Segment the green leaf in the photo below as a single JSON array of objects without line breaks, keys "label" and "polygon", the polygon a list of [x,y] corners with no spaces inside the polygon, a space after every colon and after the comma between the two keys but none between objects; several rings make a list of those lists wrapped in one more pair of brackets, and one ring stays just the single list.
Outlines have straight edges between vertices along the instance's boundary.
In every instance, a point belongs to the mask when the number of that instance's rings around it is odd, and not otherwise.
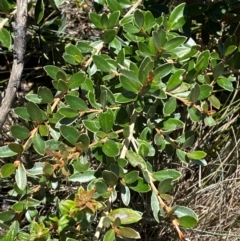
[{"label": "green leaf", "polygon": [[178,158],[183,162],[187,164],[189,161],[187,156],[185,152],[179,149],[177,149],[176,152]]},{"label": "green leaf", "polygon": [[145,11],[144,22],[144,28],[146,31],[152,29],[157,23],[155,20],[155,19],[153,15],[150,11]]},{"label": "green leaf", "polygon": [[11,47],[12,43],[12,39],[9,31],[4,28],[0,28],[0,41],[4,47],[8,48],[9,49]]},{"label": "green leaf", "polygon": [[171,63],[166,63],[158,67],[154,70],[154,79],[159,80],[157,79],[161,79],[168,75],[172,70],[173,68],[173,64]]},{"label": "green leaf", "polygon": [[7,222],[11,220],[15,217],[15,212],[13,210],[10,210],[6,211],[0,212],[0,218],[1,222]]},{"label": "green leaf", "polygon": [[10,9],[12,6],[10,6],[9,2],[7,0],[4,0],[0,1],[0,10],[5,13],[9,13]]},{"label": "green leaf", "polygon": [[120,82],[123,88],[127,90],[128,91],[132,92],[136,94],[140,91],[141,87],[141,84],[136,82],[134,82],[130,80],[126,77],[122,75],[120,77]]},{"label": "green leaf", "polygon": [[153,212],[154,219],[159,223],[159,216],[160,206],[158,198],[154,191],[152,191],[151,198],[151,208]]},{"label": "green leaf", "polygon": [[151,190],[150,186],[141,178],[138,178],[137,184],[135,186],[134,184],[136,183],[134,183],[128,186],[133,190],[133,191],[141,193],[145,193],[150,191]]},{"label": "green leaf", "polygon": [[138,180],[139,175],[139,171],[133,170],[135,171],[132,171],[124,175],[124,179],[127,184],[129,184],[133,183]]},{"label": "green leaf", "polygon": [[101,16],[100,15],[93,12],[90,12],[89,17],[91,21],[97,28],[102,29],[103,27],[101,23]]},{"label": "green leaf", "polygon": [[[131,83],[134,83],[141,84],[141,83],[136,75],[133,71],[125,69],[121,69],[120,72],[123,76],[127,78]],[[123,86],[124,88],[124,85]]]},{"label": "green leaf", "polygon": [[164,106],[163,113],[166,115],[170,115],[176,110],[177,104],[176,98],[172,97],[170,97],[167,101]]},{"label": "green leaf", "polygon": [[170,91],[171,91],[175,89],[180,86],[180,85],[182,82],[182,74],[186,71],[182,69],[180,69],[178,70],[173,74],[172,74],[167,83],[167,89],[165,90]]},{"label": "green leaf", "polygon": [[45,153],[45,143],[44,141],[38,133],[36,133],[33,137],[32,142],[33,140],[33,146],[37,153],[41,155],[44,155]]},{"label": "green leaf", "polygon": [[44,5],[44,1],[42,0],[37,0],[37,2],[35,8],[35,19],[37,22],[37,24],[39,24],[43,18],[44,14],[45,7]]},{"label": "green leaf", "polygon": [[76,46],[72,44],[69,44],[65,46],[65,52],[67,55],[78,56],[79,56],[82,61],[83,57],[81,51]]},{"label": "green leaf", "polygon": [[163,122],[163,130],[165,131],[169,131],[176,130],[177,128],[185,126],[183,125],[185,124],[181,121],[177,119],[173,118],[171,118],[167,119],[167,120]]},{"label": "green leaf", "polygon": [[121,6],[117,0],[106,0],[108,7],[112,12],[119,11],[121,12],[122,11],[122,7]]},{"label": "green leaf", "polygon": [[12,135],[16,138],[22,140],[23,140],[29,137],[30,135],[30,131],[24,126],[16,125],[12,125],[14,126],[11,126],[10,130]]},{"label": "green leaf", "polygon": [[84,82],[81,87],[82,89],[87,91],[94,92],[93,83],[93,82],[90,78],[86,78]]},{"label": "green leaf", "polygon": [[102,39],[104,43],[109,44],[115,37],[117,33],[115,29],[108,29],[110,30],[106,30],[102,36]]},{"label": "green leaf", "polygon": [[14,111],[18,116],[24,120],[29,121],[30,121],[30,117],[26,107],[16,107],[14,110]]},{"label": "green leaf", "polygon": [[41,102],[41,98],[38,98],[40,97],[36,94],[34,94],[28,93],[25,97],[27,100],[37,104],[40,104]]},{"label": "green leaf", "polygon": [[24,151],[23,146],[21,144],[15,143],[10,143],[8,146],[11,150],[20,154]]},{"label": "green leaf", "polygon": [[191,216],[184,216],[180,218],[178,218],[178,221],[181,226],[185,228],[192,228],[196,226],[198,222],[199,221],[195,218]]},{"label": "green leaf", "polygon": [[108,28],[112,28],[116,25],[118,24],[120,13],[120,11],[116,11],[112,13],[111,13],[108,20]]},{"label": "green leaf", "polygon": [[65,99],[68,104],[72,109],[80,111],[84,111],[88,109],[88,107],[85,101],[84,101],[80,98],[76,96],[70,95],[65,95]]},{"label": "green leaf", "polygon": [[143,157],[144,157],[148,156],[149,152],[149,148],[148,145],[145,144],[145,143],[141,143],[143,144],[140,144],[138,150],[138,154]]},{"label": "green leaf", "polygon": [[203,84],[204,85],[200,85],[200,93],[198,97],[198,100],[202,100],[209,97],[213,89],[213,87],[209,85]]},{"label": "green leaf", "polygon": [[140,42],[138,44],[138,49],[140,49],[136,52],[138,53],[138,52],[142,54],[140,55],[150,56],[148,57],[155,55],[151,52],[150,48],[144,43]]},{"label": "green leaf", "polygon": [[219,76],[221,76],[224,70],[224,64],[225,63],[221,62],[214,68],[213,73],[213,75],[216,80]]},{"label": "green leaf", "polygon": [[206,116],[204,119],[204,121],[205,125],[210,126],[214,126],[216,123],[214,119],[213,120],[212,116]]},{"label": "green leaf", "polygon": [[103,28],[107,29],[108,27],[108,17],[106,13],[103,13],[101,17],[101,23],[103,27]]},{"label": "green leaf", "polygon": [[118,178],[116,174],[111,171],[107,170],[105,170],[102,172],[102,176],[107,185],[112,186],[112,187],[116,185],[118,181]]},{"label": "green leaf", "polygon": [[209,64],[210,54],[209,50],[205,50],[207,51],[204,51],[201,53],[200,54],[198,57],[198,58],[195,68],[196,72],[199,73],[203,71],[207,68],[208,64]]},{"label": "green leaf", "polygon": [[44,125],[39,125],[39,132],[41,136],[48,136],[49,132],[49,130],[48,126]]},{"label": "green leaf", "polygon": [[8,177],[14,173],[15,171],[15,167],[13,163],[8,163],[4,164],[1,168],[1,177],[4,178]]},{"label": "green leaf", "polygon": [[106,72],[110,72],[110,67],[108,63],[103,57],[98,55],[94,55],[93,57],[93,61],[94,63],[100,71]]},{"label": "green leaf", "polygon": [[122,93],[118,93],[114,95],[115,97],[116,102],[124,104],[122,103],[128,103],[133,101],[137,99],[137,94],[130,91],[126,91]]},{"label": "green leaf", "polygon": [[174,211],[174,216],[175,214],[178,218],[179,224],[184,227],[187,228],[191,228],[197,225],[198,218],[195,212],[192,210],[186,207],[182,206],[178,206]]},{"label": "green leaf", "polygon": [[117,63],[123,65],[124,65],[125,55],[125,49],[121,49],[118,53],[117,58]]},{"label": "green leaf", "polygon": [[147,165],[143,158],[138,154],[130,150],[126,153],[126,157],[130,163],[133,167],[139,166],[142,170],[145,170],[147,167]]},{"label": "green leaf", "polygon": [[144,58],[139,68],[139,73],[138,77],[140,81],[141,84],[147,84],[148,78],[146,78],[150,75],[148,74],[154,74],[150,71],[152,71],[154,67],[154,63],[151,59],[151,58],[147,56],[147,57]]},{"label": "green leaf", "polygon": [[43,118],[41,110],[39,107],[39,106],[32,102],[29,102],[26,107],[31,119],[32,119],[32,121],[39,123],[41,123],[43,120]]},{"label": "green leaf", "polygon": [[83,123],[86,128],[90,131],[94,133],[96,133],[99,129],[100,127],[99,122],[95,121],[87,120],[83,120]]},{"label": "green leaf", "polygon": [[41,103],[52,103],[53,99],[54,99],[51,90],[44,86],[45,87],[39,87],[38,90],[38,97],[41,98]]},{"label": "green leaf", "polygon": [[59,109],[59,113],[63,116],[68,118],[72,118],[77,117],[79,113],[78,112],[77,110],[67,107],[64,107]]},{"label": "green leaf", "polygon": [[100,98],[100,102],[102,106],[103,109],[105,109],[107,104],[108,92],[106,90],[102,90],[104,91],[101,91]]},{"label": "green leaf", "polygon": [[206,153],[202,151],[194,151],[192,152],[187,154],[190,159],[193,159],[198,160],[203,159],[206,155]]},{"label": "green leaf", "polygon": [[108,187],[103,181],[99,181],[95,183],[96,190],[99,194],[103,194],[107,192],[108,188]]},{"label": "green leaf", "polygon": [[89,171],[86,171],[82,173],[76,173],[72,175],[69,177],[69,181],[74,182],[87,183],[95,179],[96,179],[95,175],[94,175],[96,171],[92,170],[87,170]]},{"label": "green leaf", "polygon": [[160,193],[161,194],[166,193],[172,190],[173,186],[172,181],[173,183],[173,179],[171,178],[166,178],[168,179],[164,179],[163,181],[159,183],[158,189]]},{"label": "green leaf", "polygon": [[74,74],[70,77],[70,79],[68,85],[69,89],[74,89],[80,87],[84,82],[86,78],[86,76],[84,72],[78,72]]},{"label": "green leaf", "polygon": [[80,135],[77,140],[78,143],[81,143],[82,147],[82,151],[87,151],[89,147],[90,141],[90,140],[89,136],[83,133],[81,134]]},{"label": "green leaf", "polygon": [[194,103],[196,103],[200,95],[200,86],[196,83],[192,89],[189,96],[189,100]]},{"label": "green leaf", "polygon": [[88,92],[88,96],[87,94],[88,100],[93,107],[97,109],[101,108],[101,105],[100,104],[96,102],[96,98],[95,93],[91,92]]},{"label": "green leaf", "polygon": [[62,81],[67,82],[68,81],[68,77],[66,73],[62,70],[59,70],[56,75],[57,80],[64,80]]},{"label": "green leaf", "polygon": [[119,148],[117,144],[114,141],[108,140],[103,144],[102,149],[104,154],[110,157],[114,157],[118,155],[119,153]]},{"label": "green leaf", "polygon": [[134,229],[127,227],[119,227],[118,230],[118,232],[120,236],[132,239],[141,239],[141,237],[139,233],[140,232],[135,231]]},{"label": "green leaf", "polygon": [[101,112],[99,115],[99,123],[101,128],[104,132],[109,133],[112,129],[114,122],[114,115],[112,111],[112,110],[109,109],[105,112]]},{"label": "green leaf", "polygon": [[121,195],[121,199],[124,205],[127,206],[129,205],[131,199],[131,195],[130,190],[128,187],[128,186],[121,185],[121,191],[120,189]]},{"label": "green leaf", "polygon": [[118,209],[112,210],[109,214],[109,216],[112,222],[117,218],[120,218],[121,222],[121,224],[130,224],[135,223],[142,219],[142,214],[131,209],[125,208],[120,208]]},{"label": "green leaf", "polygon": [[43,67],[45,68],[44,69],[47,74],[54,80],[57,80],[57,74],[60,70],[61,69],[57,67],[52,65],[47,65]]},{"label": "green leaf", "polygon": [[104,236],[103,241],[115,241],[115,233],[113,229],[111,229],[107,231]]},{"label": "green leaf", "polygon": [[155,172],[152,173],[152,177],[157,180],[161,182],[165,179],[167,179],[171,178],[172,180],[176,180],[180,178],[181,177],[181,173],[173,169],[165,169],[167,170],[163,170]]},{"label": "green leaf", "polygon": [[79,133],[74,127],[70,126],[61,125],[60,127],[60,131],[63,137],[72,144],[75,145],[79,136]]},{"label": "green leaf", "polygon": [[43,174],[47,176],[51,176],[52,175],[54,170],[53,171],[53,166],[49,163],[45,163],[45,165],[44,165],[42,170]]},{"label": "green leaf", "polygon": [[143,27],[144,23],[144,14],[142,13],[143,12],[137,9],[134,13],[134,19],[135,23],[138,27],[140,29]]},{"label": "green leaf", "polygon": [[220,101],[219,100],[216,96],[213,95],[209,96],[208,101],[209,99],[209,101],[212,105],[213,106],[217,109],[220,109],[221,105]]},{"label": "green leaf", "polygon": [[159,31],[153,31],[152,33],[152,37],[153,43],[156,49],[159,50],[160,50],[162,46],[160,36],[158,32]]},{"label": "green leaf", "polygon": [[17,202],[12,206],[12,208],[13,210],[17,212],[19,212],[23,211],[26,207],[26,203],[25,203],[21,201]]},{"label": "green leaf", "polygon": [[0,147],[0,157],[2,158],[15,156],[19,153],[14,152],[7,146],[4,146]]},{"label": "green leaf", "polygon": [[163,49],[168,50],[166,51],[171,50],[172,50],[177,47],[184,43],[185,42],[187,38],[183,36],[179,36],[175,37],[171,39],[164,44]]},{"label": "green leaf", "polygon": [[190,117],[192,121],[197,122],[201,120],[201,116],[202,116],[200,111],[197,109],[191,106],[189,107],[188,108],[188,112]]},{"label": "green leaf", "polygon": [[172,31],[177,29],[181,27],[185,24],[184,14],[184,10],[186,3],[183,3],[174,8],[170,15],[169,20],[168,18],[167,28]]},{"label": "green leaf", "polygon": [[222,76],[218,78],[217,81],[218,85],[224,89],[229,91],[233,91],[234,90],[233,87],[231,80],[228,78]]},{"label": "green leaf", "polygon": [[15,178],[17,185],[20,190],[24,190],[26,188],[27,184],[27,178],[25,169],[22,163],[21,163],[16,170]]},{"label": "green leaf", "polygon": [[[72,55],[65,53],[63,55],[63,59],[68,63],[72,65],[77,65],[80,64],[76,61],[78,58],[78,56],[76,55]],[[54,87],[56,88],[55,85]]]},{"label": "green leaf", "polygon": [[228,56],[234,52],[237,48],[237,46],[233,45],[229,46],[228,45],[227,49],[224,50],[224,55],[225,57]]}]

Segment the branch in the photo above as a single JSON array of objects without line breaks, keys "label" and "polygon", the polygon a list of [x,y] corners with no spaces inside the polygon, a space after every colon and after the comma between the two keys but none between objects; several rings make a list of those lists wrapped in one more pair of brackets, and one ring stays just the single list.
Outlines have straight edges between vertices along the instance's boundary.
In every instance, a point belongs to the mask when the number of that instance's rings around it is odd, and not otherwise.
[{"label": "branch", "polygon": [[[120,158],[125,158],[126,154],[127,151],[130,143],[133,137],[134,127],[135,129],[135,124],[137,117],[137,113],[134,109],[132,116],[131,117],[129,128],[129,136],[125,139],[124,139],[123,143],[123,147],[121,151]],[[103,212],[102,217],[101,217],[97,227],[96,230],[93,240],[95,241],[99,240],[100,234],[103,228],[103,223],[104,217],[108,215],[109,211],[111,208],[111,195],[106,204],[106,207]],[[113,188],[115,188],[114,186]]]},{"label": "branch", "polygon": [[154,185],[152,176],[150,172],[148,172],[150,179],[150,185],[153,191],[156,195],[158,199],[160,206],[166,211],[167,215],[171,220],[173,225],[177,232],[179,236],[180,240],[186,240],[185,236],[180,229],[179,224],[177,218],[175,218],[172,214],[172,210],[162,199],[159,194],[159,193],[158,189]]},{"label": "branch", "polygon": [[19,86],[24,65],[24,57],[26,46],[26,35],[27,13],[27,7],[28,1],[26,0],[18,0],[17,3],[17,9],[15,17],[15,21],[13,24],[14,34],[15,36],[13,52],[14,59],[11,73],[7,88],[6,88],[4,96],[1,103],[0,110],[1,115],[0,116],[0,131],[2,128],[4,123],[9,112],[13,101],[16,95],[16,92]]}]

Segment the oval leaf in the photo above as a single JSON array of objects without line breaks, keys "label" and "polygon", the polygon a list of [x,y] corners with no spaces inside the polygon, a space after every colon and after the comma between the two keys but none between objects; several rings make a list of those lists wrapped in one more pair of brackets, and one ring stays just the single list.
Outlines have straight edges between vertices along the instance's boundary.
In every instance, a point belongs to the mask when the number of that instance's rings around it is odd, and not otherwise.
[{"label": "oval leaf", "polygon": [[11,175],[15,172],[15,167],[13,163],[8,163],[4,164],[1,168],[1,174],[2,178],[5,178],[10,176]]},{"label": "oval leaf", "polygon": [[24,126],[16,125],[12,125],[14,126],[11,126],[10,130],[13,136],[18,139],[23,140],[29,137],[30,135],[30,131]]},{"label": "oval leaf", "polygon": [[109,133],[112,129],[114,121],[114,115],[112,111],[112,110],[108,109],[110,110],[107,110],[107,112],[103,112],[99,114],[99,123],[101,128],[104,132]]},{"label": "oval leaf", "polygon": [[119,148],[117,144],[113,141],[109,140],[107,140],[103,145],[102,149],[104,154],[110,157],[114,157],[118,155],[119,153]]},{"label": "oval leaf", "polygon": [[170,179],[176,180],[180,178],[181,177],[181,173],[173,169],[165,169],[167,170],[162,170],[157,172],[153,172],[152,175],[153,178],[161,182],[162,181],[165,179],[167,179],[172,178]]},{"label": "oval leaf", "polygon": [[113,221],[117,218],[120,218],[121,220],[121,224],[130,224],[135,223],[142,219],[142,215],[138,212],[135,211],[131,209],[125,208],[119,208],[114,210],[109,213],[109,218],[110,216],[111,221]]},{"label": "oval leaf", "polygon": [[24,190],[26,188],[27,184],[27,178],[25,169],[22,163],[21,163],[16,170],[15,180],[16,180],[17,185],[20,190]]}]

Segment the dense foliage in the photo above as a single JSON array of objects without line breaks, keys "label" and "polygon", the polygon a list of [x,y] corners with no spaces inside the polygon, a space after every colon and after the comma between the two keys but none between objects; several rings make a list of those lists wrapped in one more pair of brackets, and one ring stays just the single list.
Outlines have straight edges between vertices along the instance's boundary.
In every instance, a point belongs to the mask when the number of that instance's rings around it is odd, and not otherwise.
[{"label": "dense foliage", "polygon": [[[39,28],[39,33],[42,43],[47,49],[43,55],[44,70],[52,84],[38,84],[36,89],[28,93],[22,106],[18,106],[13,110],[18,119],[10,128],[12,140],[4,140],[6,144],[0,147],[0,156],[4,162],[1,167],[1,177],[8,189],[10,207],[0,213],[0,227],[6,231],[2,235],[2,240],[31,240],[35,241],[46,240],[132,240],[141,238],[141,225],[149,220],[155,225],[168,222],[169,228],[175,231],[175,240],[185,238],[185,229],[196,227],[198,220],[197,214],[187,206],[177,205],[179,200],[174,200],[174,189],[188,166],[207,166],[207,154],[212,155],[211,149],[204,148],[201,131],[203,127],[209,130],[223,120],[234,110],[225,108],[230,102],[224,102],[230,94],[238,86],[235,74],[239,69],[238,24],[239,1],[222,1],[207,3],[175,3],[178,1],[165,1],[164,5],[156,1],[146,1],[142,4],[129,0],[97,0],[88,15],[91,27],[97,31],[95,39],[63,39],[64,19],[60,17],[61,1],[49,1],[38,0],[29,2],[29,9],[35,13],[28,30]],[[5,0],[0,3],[0,10],[6,14],[7,20],[0,30],[0,40],[3,48],[11,53],[12,39],[9,13],[14,9],[15,3]],[[80,12],[85,10],[87,3],[78,1],[74,3]],[[37,43],[35,36],[31,36],[27,48]],[[49,17],[49,12],[56,12],[58,17]],[[50,42],[52,37],[57,41],[55,48]],[[58,58],[52,56],[52,51]]]}]

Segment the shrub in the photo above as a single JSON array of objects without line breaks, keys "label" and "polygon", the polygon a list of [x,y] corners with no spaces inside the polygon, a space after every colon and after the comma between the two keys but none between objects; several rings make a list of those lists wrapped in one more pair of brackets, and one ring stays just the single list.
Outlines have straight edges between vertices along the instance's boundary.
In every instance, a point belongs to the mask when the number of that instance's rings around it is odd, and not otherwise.
[{"label": "shrub", "polygon": [[[15,124],[9,129],[16,141],[0,147],[0,157],[6,158],[6,162],[1,168],[1,177],[11,182],[9,194],[15,202],[10,209],[0,213],[1,226],[7,230],[4,240],[97,240],[140,239],[137,223],[150,216],[138,201],[141,197],[145,206],[149,206],[156,223],[170,220],[180,239],[184,240],[184,234],[180,228],[192,228],[197,224],[198,218],[194,211],[185,206],[171,205],[173,198],[172,186],[182,175],[177,166],[186,166],[192,163],[205,165],[206,151],[192,148],[198,138],[198,125],[204,125],[210,127],[215,125],[214,114],[221,106],[216,91],[233,91],[235,78],[232,74],[225,75],[225,70],[235,66],[238,53],[235,36],[229,36],[224,43],[219,42],[219,51],[202,50],[186,29],[194,31],[193,21],[197,22],[200,15],[208,13],[205,4],[194,5],[203,11],[196,17],[192,5],[180,4],[169,12],[160,11],[159,17],[147,3],[144,8],[136,4],[131,7],[130,1],[107,0],[98,2],[106,7],[103,13],[89,12],[89,18],[94,28],[101,30],[101,37],[95,41],[74,41],[77,43],[68,43],[62,56],[65,62],[64,66],[49,64],[44,66],[44,70],[52,81],[52,85],[38,87],[36,94],[31,92],[26,95],[27,105],[14,108],[15,114],[22,120],[20,124]],[[37,23],[41,23],[44,13],[44,1],[38,0],[35,12]],[[173,158],[179,162],[175,165],[170,163]],[[5,29],[1,31],[8,36],[9,31]],[[208,6],[209,15],[214,10]],[[55,9],[56,4],[49,2]]]}]

